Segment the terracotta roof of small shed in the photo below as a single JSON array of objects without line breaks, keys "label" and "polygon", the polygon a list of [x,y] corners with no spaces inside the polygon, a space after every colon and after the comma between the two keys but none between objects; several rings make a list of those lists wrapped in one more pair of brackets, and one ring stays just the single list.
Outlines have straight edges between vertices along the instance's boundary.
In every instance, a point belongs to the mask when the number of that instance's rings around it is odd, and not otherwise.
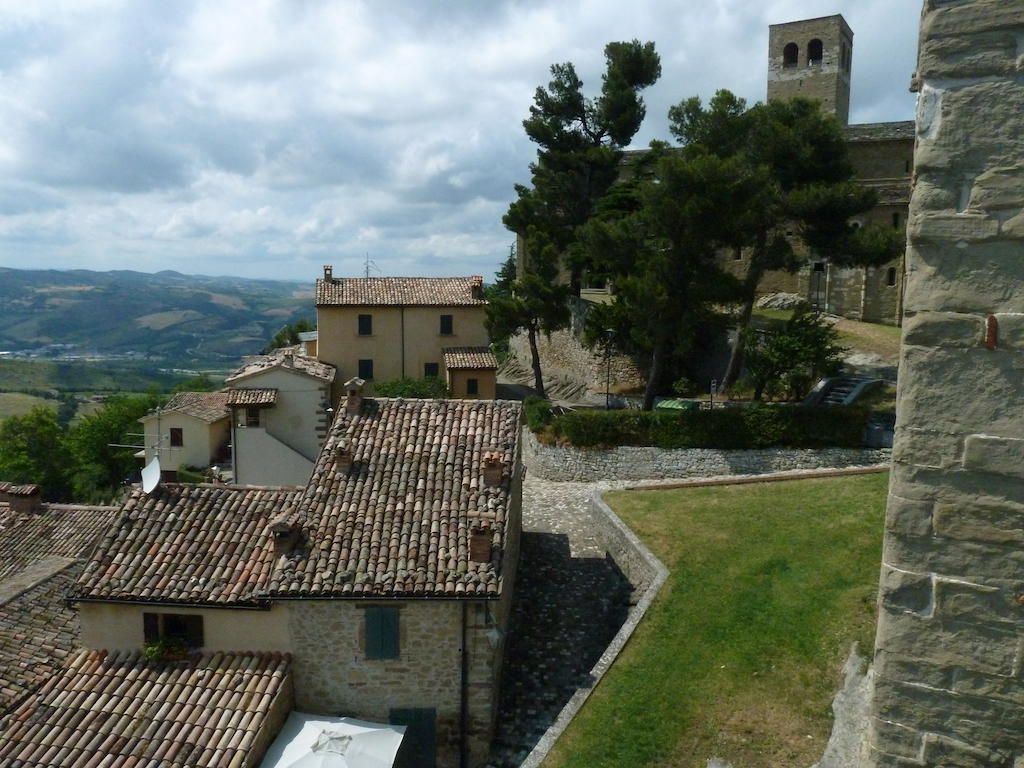
[{"label": "terracotta roof of small shed", "polygon": [[[213,423],[230,416],[230,412],[228,408],[228,396],[226,392],[180,392],[175,394],[167,404],[161,408],[161,412],[165,413],[169,412],[180,413],[197,419],[206,423]],[[158,416],[155,411],[142,417],[141,421],[146,421],[154,419]]]},{"label": "terracotta roof of small shed", "polygon": [[78,643],[79,628],[76,612],[67,606],[64,597],[82,569],[82,563],[62,558],[54,558],[49,561],[41,561],[40,578],[30,578],[17,585],[12,584],[17,578],[0,583],[0,624],[0,718],[45,682],[59,669]]},{"label": "terracotta roof of small shed", "polygon": [[[298,508],[309,544],[306,556],[280,559],[271,576],[269,596],[398,597],[491,597],[500,594],[505,539],[518,520],[509,520],[512,476],[519,462],[520,403],[510,401],[387,399],[363,399],[359,413],[351,414],[340,408]],[[478,518],[489,519],[494,531],[491,562],[474,564],[469,557],[470,525]],[[483,453],[497,451],[507,468],[500,485],[489,487],[483,482]],[[348,473],[335,466],[338,447],[350,446],[354,462]]]},{"label": "terracotta roof of small shed", "polygon": [[83,558],[89,554],[102,534],[113,522],[117,515],[117,507],[42,504],[38,512],[19,514],[14,512],[8,504],[0,503],[0,582],[6,581],[24,570],[33,563],[47,557]]},{"label": "terracotta roof of small shed", "polygon": [[445,368],[450,370],[457,369],[497,369],[496,357],[489,347],[449,347],[442,350]]},{"label": "terracotta roof of small shed", "polygon": [[385,277],[316,279],[315,306],[481,306],[487,303],[481,297],[482,277],[478,276],[463,277]]},{"label": "terracotta roof of small shed", "polygon": [[293,509],[300,493],[294,489],[258,488],[215,485],[162,484],[149,496],[136,487],[123,506],[121,515],[99,545],[70,596],[74,599],[203,604],[259,605],[257,594],[266,583],[274,560],[269,521],[277,515]]},{"label": "terracotta roof of small shed", "polygon": [[280,349],[270,354],[254,356],[245,359],[242,366],[225,379],[225,383],[231,384],[242,379],[277,368],[294,371],[329,382],[334,380],[336,373],[336,368],[332,365],[322,362],[315,358],[306,356],[295,352],[284,352]]},{"label": "terracotta roof of small shed", "polygon": [[80,650],[41,690],[5,719],[7,727],[0,738],[0,765],[22,768],[104,766],[118,767],[193,766],[205,768],[233,768],[251,764],[257,756],[250,753],[266,734],[269,713],[276,697],[290,694],[290,657],[283,653],[208,653],[188,663],[157,664],[146,661],[139,652],[114,653]]},{"label": "terracotta roof of small shed", "polygon": [[911,140],[915,139],[916,123],[912,121],[900,121],[876,123],[854,124],[845,127],[845,134],[848,142],[906,140]]},{"label": "terracotta roof of small shed", "polygon": [[276,403],[278,390],[269,388],[239,388],[229,390],[229,397],[228,404],[232,407],[245,407],[268,406],[272,405]]}]

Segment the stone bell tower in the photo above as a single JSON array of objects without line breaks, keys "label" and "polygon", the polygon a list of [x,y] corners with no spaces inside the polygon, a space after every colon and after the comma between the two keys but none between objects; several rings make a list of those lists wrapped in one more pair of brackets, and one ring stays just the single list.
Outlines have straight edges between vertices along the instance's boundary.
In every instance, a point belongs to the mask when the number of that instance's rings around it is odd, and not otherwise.
[{"label": "stone bell tower", "polygon": [[819,100],[826,112],[834,114],[843,126],[848,125],[853,33],[841,14],[774,25],[769,26],[769,56],[767,94],[768,101],[802,96]]}]

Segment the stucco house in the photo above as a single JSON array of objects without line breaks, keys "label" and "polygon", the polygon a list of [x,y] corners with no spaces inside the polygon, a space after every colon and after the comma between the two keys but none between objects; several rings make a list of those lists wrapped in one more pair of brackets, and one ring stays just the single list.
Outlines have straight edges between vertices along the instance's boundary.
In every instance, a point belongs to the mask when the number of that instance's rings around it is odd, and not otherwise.
[{"label": "stucco house", "polygon": [[139,420],[144,426],[144,447],[135,455],[147,464],[158,454],[165,478],[174,479],[178,470],[184,466],[204,468],[228,459],[230,427],[227,393],[222,392],[178,392],[164,407],[156,409]]},{"label": "stucco house", "polygon": [[291,347],[268,354],[247,358],[241,367],[227,377],[227,404],[231,414],[230,425],[233,454],[234,483],[246,485],[306,485],[329,426],[331,385],[335,378],[335,367],[304,355]]},{"label": "stucco house", "polygon": [[[119,743],[91,742],[89,757],[173,749],[161,735],[153,744],[138,741],[150,728],[177,729],[192,737],[177,749],[195,757],[198,749],[215,743],[223,753],[206,765],[255,765],[287,708],[408,725],[398,766],[479,766],[486,762],[494,720],[519,547],[522,475],[519,441],[520,404],[509,401],[365,399],[355,382],[341,404],[305,489],[162,484],[149,495],[135,488],[69,594],[78,603],[84,653],[69,661],[36,698],[26,701],[18,712],[38,727],[17,728],[0,736],[0,757],[38,752],[46,740],[40,731],[84,704],[63,692],[90,690],[94,726],[125,735]],[[156,688],[159,676],[149,671],[136,651],[161,639],[190,647],[181,689]],[[226,725],[248,723],[242,736],[224,737],[196,701],[224,701],[217,717]],[[254,692],[231,700],[217,680],[232,669],[239,689]],[[72,749],[64,734],[53,741]]]},{"label": "stucco house", "polygon": [[496,398],[496,382],[497,360],[492,350],[488,347],[446,347],[442,350],[446,384],[451,397],[491,399]]},{"label": "stucco house", "polygon": [[315,300],[317,311],[317,353],[320,360],[337,367],[340,382],[357,376],[367,382],[367,393],[372,394],[374,381],[431,376],[444,377],[443,360],[445,347],[486,347],[490,341],[484,325],[486,300],[482,296],[482,277],[396,277],[350,278],[333,277],[332,266],[324,266],[324,277],[316,281]]}]

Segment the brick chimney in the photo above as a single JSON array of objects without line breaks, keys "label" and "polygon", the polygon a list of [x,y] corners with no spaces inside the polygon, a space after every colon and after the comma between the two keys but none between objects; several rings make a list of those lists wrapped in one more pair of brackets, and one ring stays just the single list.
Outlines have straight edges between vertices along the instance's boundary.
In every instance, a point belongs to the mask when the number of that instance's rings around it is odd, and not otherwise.
[{"label": "brick chimney", "polygon": [[350,441],[344,438],[337,442],[335,450],[335,465],[338,473],[347,474],[350,470],[354,460],[354,451]]},{"label": "brick chimney", "polygon": [[502,454],[497,451],[484,452],[482,459],[484,485],[493,487],[501,485],[506,467],[505,463],[502,459]]},{"label": "brick chimney", "polygon": [[29,514],[41,512],[41,488],[37,485],[28,485],[10,486],[6,491],[9,503],[13,511],[20,514]]},{"label": "brick chimney", "polygon": [[492,552],[493,535],[491,526],[489,521],[485,520],[481,520],[473,524],[470,530],[469,557],[470,561],[476,563],[490,563]]},{"label": "brick chimney", "polygon": [[356,414],[360,412],[363,398],[362,391],[365,384],[365,380],[357,377],[354,377],[346,382],[345,381],[346,397],[345,409],[348,414]]},{"label": "brick chimney", "polygon": [[275,558],[284,555],[292,554],[297,548],[302,539],[302,528],[290,513],[284,513],[271,520],[270,528],[273,539],[274,554]]},{"label": "brick chimney", "polygon": [[483,298],[483,280],[482,276],[474,276],[476,275],[470,277],[470,284],[472,299],[479,300]]},{"label": "brick chimney", "polygon": [[333,282],[333,265],[324,265],[323,269],[324,271],[324,280],[329,282]]},{"label": "brick chimney", "polygon": [[11,486],[11,483],[7,481],[0,481],[0,503],[7,503],[9,499],[8,491]]},{"label": "brick chimney", "polygon": [[294,360],[294,351],[291,349],[286,349],[283,354],[283,360],[285,365],[289,367],[293,366]]}]

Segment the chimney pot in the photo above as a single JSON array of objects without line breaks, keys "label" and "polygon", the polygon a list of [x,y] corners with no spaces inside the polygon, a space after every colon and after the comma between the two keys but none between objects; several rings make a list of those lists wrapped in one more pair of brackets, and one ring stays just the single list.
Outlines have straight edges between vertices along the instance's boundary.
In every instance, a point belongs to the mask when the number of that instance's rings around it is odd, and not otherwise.
[{"label": "chimney pot", "polygon": [[350,470],[354,460],[354,452],[350,442],[346,438],[338,441],[335,454],[335,466],[339,473],[347,474]]},{"label": "chimney pot", "polygon": [[21,514],[37,513],[41,511],[41,490],[39,486],[26,484],[17,486],[9,485],[6,491],[8,502],[13,512]]},{"label": "chimney pot", "polygon": [[9,498],[8,491],[12,484],[7,481],[0,481],[0,503],[5,503],[9,502]]},{"label": "chimney pot", "polygon": [[346,412],[350,414],[356,414],[360,412],[363,398],[362,390],[366,380],[356,377],[345,382],[345,386],[347,394],[346,399]]},{"label": "chimney pot", "polygon": [[478,563],[490,563],[492,552],[493,536],[490,524],[486,520],[473,525],[470,531],[470,537],[469,558],[471,562]]},{"label": "chimney pot", "polygon": [[275,558],[293,553],[302,538],[302,533],[300,525],[288,515],[281,515],[271,521],[270,526],[273,542]]},{"label": "chimney pot", "polygon": [[333,265],[324,265],[323,269],[324,271],[324,279],[327,281],[333,281]]},{"label": "chimney pot", "polygon": [[501,485],[503,479],[505,468],[505,463],[502,459],[502,453],[495,451],[491,451],[483,454],[482,460],[484,484],[488,486],[497,486]]}]

